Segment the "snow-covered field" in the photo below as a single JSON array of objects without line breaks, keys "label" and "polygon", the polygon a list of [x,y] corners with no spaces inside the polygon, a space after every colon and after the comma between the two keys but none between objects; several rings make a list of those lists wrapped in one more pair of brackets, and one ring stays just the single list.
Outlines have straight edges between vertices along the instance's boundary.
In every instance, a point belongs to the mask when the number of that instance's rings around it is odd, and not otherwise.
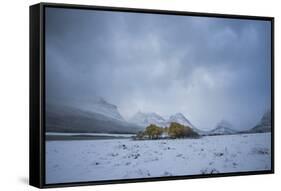
[{"label": "snow-covered field", "polygon": [[266,170],[271,170],[271,133],[262,133],[258,134],[229,135],[221,136],[208,136],[197,139],[156,140],[136,141],[129,139],[98,140],[60,141],[47,141],[46,146],[46,184],[57,183],[88,181],[139,178],[154,177],[201,174],[231,172]]}]

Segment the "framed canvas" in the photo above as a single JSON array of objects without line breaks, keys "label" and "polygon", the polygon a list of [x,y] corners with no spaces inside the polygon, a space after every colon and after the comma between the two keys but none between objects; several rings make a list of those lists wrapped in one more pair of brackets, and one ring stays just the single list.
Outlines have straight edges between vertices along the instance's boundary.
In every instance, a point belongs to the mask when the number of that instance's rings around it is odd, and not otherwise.
[{"label": "framed canvas", "polygon": [[30,6],[30,185],[42,188],[68,186],[152,181],[245,175],[274,173],[274,18],[270,17],[187,12],[174,11],[43,3]]}]

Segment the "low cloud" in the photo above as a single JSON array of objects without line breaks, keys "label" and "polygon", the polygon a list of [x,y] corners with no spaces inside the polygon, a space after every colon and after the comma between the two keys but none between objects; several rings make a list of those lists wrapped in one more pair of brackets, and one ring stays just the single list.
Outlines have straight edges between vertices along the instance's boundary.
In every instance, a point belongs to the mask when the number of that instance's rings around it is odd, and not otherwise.
[{"label": "low cloud", "polygon": [[121,113],[127,119],[137,111],[154,112],[167,116],[176,112],[181,112],[196,126],[203,129],[211,129],[222,119],[230,121],[236,129],[250,128],[257,123],[263,113],[270,105],[270,81],[271,77],[270,58],[270,23],[266,21],[175,16],[97,11],[89,11],[73,9],[46,8],[46,74],[47,101],[70,102],[75,99],[91,100],[91,97],[99,96],[118,106]]}]

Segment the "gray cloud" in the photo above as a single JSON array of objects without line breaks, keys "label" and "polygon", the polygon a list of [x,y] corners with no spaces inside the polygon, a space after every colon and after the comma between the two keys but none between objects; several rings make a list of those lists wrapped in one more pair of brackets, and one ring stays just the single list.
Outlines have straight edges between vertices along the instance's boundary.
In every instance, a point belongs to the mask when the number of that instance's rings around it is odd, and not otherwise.
[{"label": "gray cloud", "polygon": [[146,112],[156,112],[165,116],[178,112],[181,112],[197,126],[203,129],[211,129],[222,119],[228,120],[238,129],[249,128],[256,124],[265,110],[270,107],[270,76],[270,23],[265,21],[214,18],[128,13],[69,9],[47,8],[46,13],[46,74],[47,101],[70,102],[75,99],[88,100],[97,96],[102,97],[118,106],[121,113],[126,119],[139,110]]}]

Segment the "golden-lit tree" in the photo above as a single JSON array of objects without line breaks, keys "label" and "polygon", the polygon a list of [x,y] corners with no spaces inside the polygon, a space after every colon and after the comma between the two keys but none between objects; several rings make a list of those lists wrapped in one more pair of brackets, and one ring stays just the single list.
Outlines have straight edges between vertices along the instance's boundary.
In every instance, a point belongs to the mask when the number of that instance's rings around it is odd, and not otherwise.
[{"label": "golden-lit tree", "polygon": [[169,130],[168,128],[168,133],[171,138],[176,138],[193,137],[197,137],[199,136],[196,132],[195,133],[191,127],[185,126],[175,122],[172,122],[170,125]]},{"label": "golden-lit tree", "polygon": [[147,135],[149,139],[156,139],[160,137],[163,131],[162,128],[157,126],[157,125],[152,124],[147,127],[146,128],[144,133],[146,134],[144,135]]}]

